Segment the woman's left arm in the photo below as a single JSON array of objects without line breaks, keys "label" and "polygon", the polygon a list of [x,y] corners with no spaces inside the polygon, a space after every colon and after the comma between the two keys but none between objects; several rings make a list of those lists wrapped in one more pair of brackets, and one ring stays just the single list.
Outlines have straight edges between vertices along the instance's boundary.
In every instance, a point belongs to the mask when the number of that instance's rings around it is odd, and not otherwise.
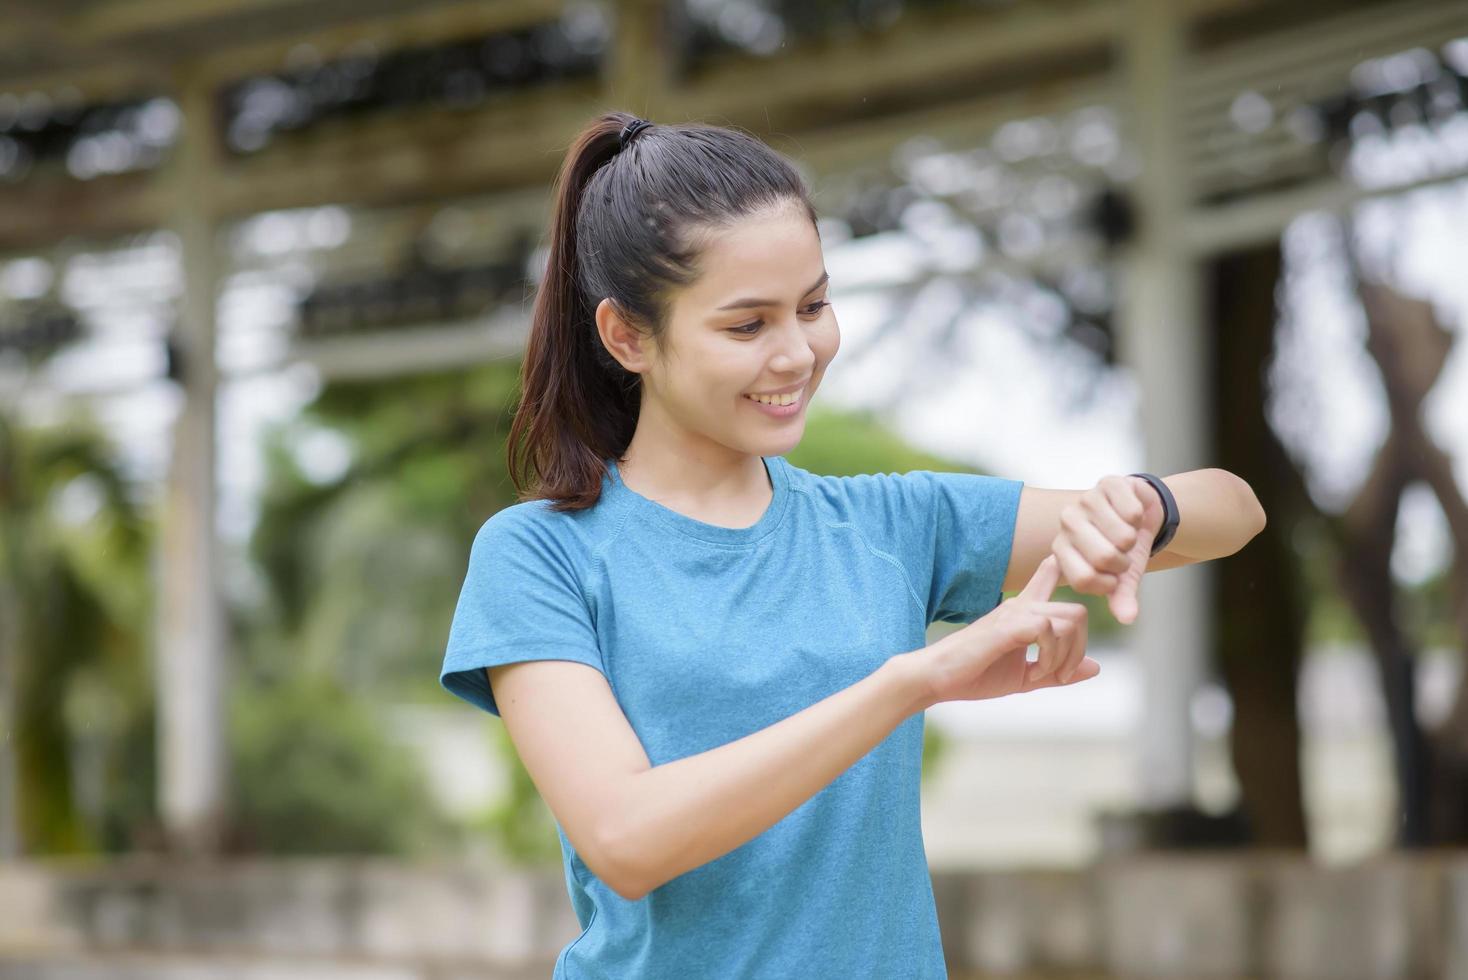
[{"label": "woman's left arm", "polygon": [[1112,613],[1125,624],[1135,620],[1137,592],[1142,574],[1232,555],[1264,528],[1267,517],[1247,482],[1223,469],[1207,468],[1167,476],[1162,479],[1175,498],[1179,513],[1178,529],[1166,548],[1153,557],[1149,551],[1164,519],[1160,494],[1143,479],[1127,476],[1106,476],[1089,490],[1055,490],[1026,487],[1022,488],[1009,564],[1003,586],[1007,592],[1021,588],[1048,554],[1056,553],[1065,583],[1079,593],[1109,596]]}]

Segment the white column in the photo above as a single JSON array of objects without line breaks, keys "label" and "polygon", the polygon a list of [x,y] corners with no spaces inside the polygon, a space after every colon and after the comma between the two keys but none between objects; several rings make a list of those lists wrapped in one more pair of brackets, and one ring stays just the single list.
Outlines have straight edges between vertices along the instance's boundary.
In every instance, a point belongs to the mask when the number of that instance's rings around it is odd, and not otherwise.
[{"label": "white column", "polygon": [[180,239],[185,288],[175,342],[181,349],[184,369],[183,400],[173,431],[173,449],[165,493],[156,570],[158,586],[156,683],[157,687],[160,810],[173,848],[189,854],[215,851],[225,809],[226,775],[224,688],[225,648],[216,571],[215,478],[216,369],[214,335],[218,271],[209,198],[217,141],[214,104],[209,89],[188,75],[181,75],[178,91],[183,118],[182,134],[173,163],[173,226]]},{"label": "white column", "polygon": [[[1141,392],[1141,419],[1148,470],[1162,476],[1209,465],[1208,408],[1212,401],[1207,385],[1198,264],[1185,245],[1189,202],[1180,128],[1180,80],[1186,55],[1185,27],[1175,0],[1128,0],[1121,52],[1141,169],[1130,194],[1138,210],[1137,236],[1124,257],[1118,323],[1120,359],[1133,371]],[[1146,808],[1188,804],[1193,796],[1193,755],[1190,701],[1204,673],[1208,639],[1207,564],[1145,576],[1140,599],[1140,614],[1130,633],[1145,678],[1138,750],[1140,802]]]}]

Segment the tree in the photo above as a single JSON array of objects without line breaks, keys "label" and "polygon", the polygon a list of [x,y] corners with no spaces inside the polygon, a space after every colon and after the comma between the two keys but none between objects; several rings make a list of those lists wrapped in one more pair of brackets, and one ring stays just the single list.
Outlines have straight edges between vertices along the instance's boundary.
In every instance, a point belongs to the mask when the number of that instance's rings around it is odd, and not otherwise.
[{"label": "tree", "polygon": [[[104,437],[82,416],[42,428],[27,428],[0,414],[0,625],[0,662],[4,667],[13,735],[7,746],[15,790],[12,800],[16,849],[21,853],[47,854],[129,849],[156,827],[154,808],[153,697],[145,640],[149,599],[148,560],[153,528],[133,499]],[[78,772],[76,761],[87,760],[89,777]]]}]

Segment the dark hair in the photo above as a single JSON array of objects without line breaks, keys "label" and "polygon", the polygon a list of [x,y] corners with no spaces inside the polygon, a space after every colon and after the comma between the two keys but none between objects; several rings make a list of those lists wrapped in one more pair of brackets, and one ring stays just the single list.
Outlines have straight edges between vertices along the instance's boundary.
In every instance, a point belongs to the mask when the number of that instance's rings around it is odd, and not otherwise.
[{"label": "dark hair", "polygon": [[818,220],[806,184],[791,162],[757,138],[733,129],[700,124],[654,125],[639,132],[619,154],[619,138],[624,126],[637,117],[612,111],[591,122],[573,142],[559,172],[550,221],[547,265],[536,295],[520,378],[521,396],[510,429],[507,449],[509,472],[521,499],[551,499],[556,511],[583,510],[598,501],[607,458],[621,459],[634,433],[640,409],[640,376],[623,368],[604,347],[596,329],[594,311],[601,298],[610,298],[625,319],[660,343],[673,291],[697,280],[699,256],[710,235],[746,216],[787,205],[802,208],[813,224]]}]

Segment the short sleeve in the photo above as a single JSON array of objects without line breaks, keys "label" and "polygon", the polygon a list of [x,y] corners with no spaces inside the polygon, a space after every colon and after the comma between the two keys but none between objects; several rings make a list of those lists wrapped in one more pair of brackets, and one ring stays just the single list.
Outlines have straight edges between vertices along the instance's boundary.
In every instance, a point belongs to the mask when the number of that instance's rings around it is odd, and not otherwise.
[{"label": "short sleeve", "polygon": [[926,584],[926,620],[969,624],[999,605],[1013,541],[1022,482],[988,475],[920,470],[894,476],[888,490],[897,496],[895,521],[904,540],[903,553],[909,557],[917,589]]},{"label": "short sleeve", "polygon": [[583,572],[572,542],[562,540],[550,525],[521,504],[499,511],[481,526],[472,545],[467,570],[450,627],[440,680],[444,689],[497,716],[499,712],[484,668],[529,660],[567,660],[588,664],[605,674],[590,611],[580,584]]}]

